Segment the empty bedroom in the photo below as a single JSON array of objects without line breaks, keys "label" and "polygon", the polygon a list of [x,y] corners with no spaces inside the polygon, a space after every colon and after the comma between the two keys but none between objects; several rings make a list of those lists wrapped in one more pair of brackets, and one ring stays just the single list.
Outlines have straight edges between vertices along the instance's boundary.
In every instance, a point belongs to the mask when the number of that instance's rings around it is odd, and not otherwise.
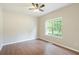
[{"label": "empty bedroom", "polygon": [[0,55],[79,55],[79,3],[0,3]]}]

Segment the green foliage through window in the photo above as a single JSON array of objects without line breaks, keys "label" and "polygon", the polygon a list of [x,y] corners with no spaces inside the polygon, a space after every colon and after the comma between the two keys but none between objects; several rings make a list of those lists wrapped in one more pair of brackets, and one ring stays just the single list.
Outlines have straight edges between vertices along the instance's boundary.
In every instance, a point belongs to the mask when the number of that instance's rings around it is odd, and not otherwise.
[{"label": "green foliage through window", "polygon": [[58,17],[51,20],[48,20],[46,24],[46,28],[47,26],[46,31],[49,36],[50,35],[58,36],[62,36],[62,17]]}]

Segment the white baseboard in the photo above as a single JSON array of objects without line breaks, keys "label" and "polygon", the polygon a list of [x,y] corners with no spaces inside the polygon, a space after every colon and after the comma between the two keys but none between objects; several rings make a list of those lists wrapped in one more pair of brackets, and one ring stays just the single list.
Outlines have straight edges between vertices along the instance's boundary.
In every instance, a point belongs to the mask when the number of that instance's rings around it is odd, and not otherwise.
[{"label": "white baseboard", "polygon": [[79,50],[72,48],[68,46],[64,45],[54,42],[52,43],[60,46],[63,47],[64,47],[68,49],[72,50],[76,52],[79,52]]},{"label": "white baseboard", "polygon": [[[0,52],[2,50],[3,46],[16,43],[24,42],[25,41],[30,41],[28,40],[22,40],[20,41],[13,42],[5,43],[1,44],[0,47]],[[31,39],[29,40],[35,40],[33,39],[35,38]]]},{"label": "white baseboard", "polygon": [[11,44],[18,43],[26,41],[35,40],[34,37],[33,39],[27,40],[23,40],[14,42],[4,43],[0,45],[0,52],[2,50],[3,46]]},{"label": "white baseboard", "polygon": [[3,42],[3,46],[11,44],[18,43],[26,41],[34,40],[35,39],[31,39],[29,40],[23,40],[14,42],[4,43]]},{"label": "white baseboard", "polygon": [[76,52],[79,52],[79,50],[66,46],[57,42],[58,43],[47,40],[40,38],[41,39],[49,42],[60,46],[63,47],[67,48],[68,49],[72,50]]},{"label": "white baseboard", "polygon": [[4,45],[0,45],[0,52],[2,50],[3,46]]}]

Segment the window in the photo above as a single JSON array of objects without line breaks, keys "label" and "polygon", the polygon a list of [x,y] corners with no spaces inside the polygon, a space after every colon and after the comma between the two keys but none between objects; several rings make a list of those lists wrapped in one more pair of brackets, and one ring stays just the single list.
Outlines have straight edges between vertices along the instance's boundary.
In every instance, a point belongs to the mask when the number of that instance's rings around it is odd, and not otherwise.
[{"label": "window", "polygon": [[53,36],[62,37],[62,17],[59,17],[49,20],[46,21],[46,35]]}]

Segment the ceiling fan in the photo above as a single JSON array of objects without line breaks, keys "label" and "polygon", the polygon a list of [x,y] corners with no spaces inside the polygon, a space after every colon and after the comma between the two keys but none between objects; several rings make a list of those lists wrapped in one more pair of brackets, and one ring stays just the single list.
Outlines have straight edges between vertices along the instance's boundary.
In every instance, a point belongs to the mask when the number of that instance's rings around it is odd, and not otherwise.
[{"label": "ceiling fan", "polygon": [[37,3],[32,3],[32,7],[28,9],[31,10],[44,12],[45,11],[41,8],[45,7],[45,4]]}]

